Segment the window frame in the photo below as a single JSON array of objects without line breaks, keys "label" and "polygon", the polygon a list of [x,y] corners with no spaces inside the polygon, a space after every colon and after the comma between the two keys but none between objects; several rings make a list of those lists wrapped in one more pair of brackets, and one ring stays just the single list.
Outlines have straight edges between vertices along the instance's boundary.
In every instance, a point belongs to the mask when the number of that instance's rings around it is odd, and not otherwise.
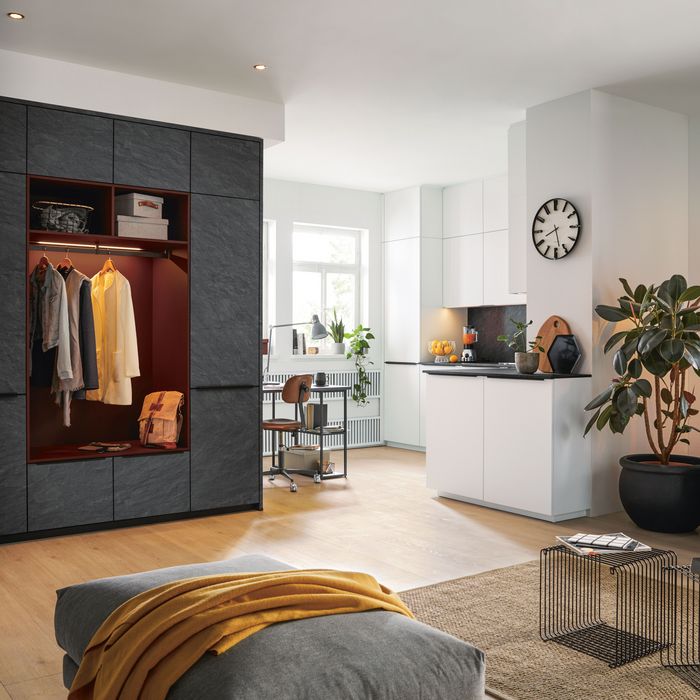
[{"label": "window frame", "polygon": [[[355,282],[354,303],[354,310],[355,324],[359,323],[361,316],[363,288],[362,278],[363,268],[362,260],[363,240],[363,230],[337,226],[309,224],[294,222],[292,230],[292,288],[295,271],[304,272],[321,273],[321,298],[319,306],[319,315],[323,324],[327,326],[331,319],[330,314],[331,308],[327,306],[327,277],[328,273],[352,274]],[[315,233],[327,232],[353,238],[355,243],[355,259],[353,263],[337,263],[296,260],[294,253],[294,240],[296,232],[311,231]]]}]

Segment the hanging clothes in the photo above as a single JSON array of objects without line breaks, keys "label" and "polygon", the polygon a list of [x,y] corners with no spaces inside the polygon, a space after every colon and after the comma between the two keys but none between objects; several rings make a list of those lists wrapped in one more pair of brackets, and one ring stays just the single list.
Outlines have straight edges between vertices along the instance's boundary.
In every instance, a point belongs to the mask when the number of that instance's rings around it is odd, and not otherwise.
[{"label": "hanging clothes", "polygon": [[94,319],[92,300],[92,284],[89,280],[81,285],[80,292],[80,320],[79,339],[82,357],[83,377],[84,388],[75,392],[72,399],[86,400],[86,390],[99,389],[99,382],[96,355],[96,345]]},{"label": "hanging clothes", "polygon": [[[56,371],[53,378],[52,391],[56,396],[56,403],[63,407],[63,422],[66,427],[71,426],[70,413],[71,402],[75,393],[86,388],[85,378],[86,374],[91,378],[97,374],[97,366],[91,293],[91,279],[71,266],[63,268],[59,266],[59,273],[64,277],[65,282],[68,312],[70,356],[73,377],[69,379],[61,379]],[[97,389],[97,384],[93,383],[88,388]],[[84,303],[85,294],[87,294],[89,303]],[[91,333],[84,330],[91,329]]]},{"label": "hanging clothes", "polygon": [[117,270],[99,272],[92,279],[92,295],[97,353],[98,389],[87,392],[87,399],[115,405],[132,405],[132,393],[131,378],[140,376],[137,339],[134,312],[129,281]]},{"label": "hanging clothes", "polygon": [[[54,354],[55,356],[55,369],[60,379],[71,379],[73,375],[70,354],[70,344],[67,299],[64,278],[48,261],[45,267],[37,264],[30,276],[30,329],[29,333],[30,355],[30,377],[34,378],[35,373],[49,376],[47,364],[53,372]],[[57,352],[49,353],[54,347]],[[38,363],[42,367],[34,367]]]}]

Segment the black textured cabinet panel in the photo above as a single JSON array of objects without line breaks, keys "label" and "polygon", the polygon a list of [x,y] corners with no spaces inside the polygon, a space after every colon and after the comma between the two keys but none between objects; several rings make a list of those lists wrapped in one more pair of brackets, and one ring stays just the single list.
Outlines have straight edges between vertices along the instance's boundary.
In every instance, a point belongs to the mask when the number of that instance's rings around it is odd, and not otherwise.
[{"label": "black textured cabinet panel", "polygon": [[26,235],[25,223],[26,215],[26,176],[14,173],[0,173],[0,257],[3,269],[0,273],[0,298],[3,308],[3,327],[0,336],[0,394],[22,394],[26,392],[25,375],[25,327],[26,251],[25,247]]},{"label": "black textured cabinet panel", "polygon": [[25,105],[8,102],[0,101],[0,171],[7,171],[21,173],[26,173],[26,131],[27,109]]},{"label": "black textured cabinet panel", "polygon": [[259,203],[255,201],[193,194],[191,198],[191,313],[190,317],[191,339],[191,387],[259,385],[261,368],[260,341],[261,333],[260,298],[260,218]]},{"label": "black textured cabinet panel", "polygon": [[125,121],[115,120],[114,135],[114,183],[184,191],[189,191],[190,179],[190,132],[179,129]]},{"label": "black textured cabinet panel", "polygon": [[26,401],[24,396],[0,396],[0,454],[0,536],[26,532],[27,528],[27,507],[25,434]]},{"label": "black textured cabinet panel", "polygon": [[74,179],[108,182],[112,182],[113,152],[113,122],[111,118],[30,106],[28,110],[28,156],[27,171],[32,174]]},{"label": "black textured cabinet panel", "polygon": [[113,521],[113,467],[111,458],[68,462],[28,464],[28,530],[33,531],[67,527]]},{"label": "black textured cabinet panel", "polygon": [[260,398],[258,388],[230,388],[228,389],[194,390],[190,392],[191,416],[191,506],[193,511],[244,505],[257,505],[260,500],[261,468],[260,439]]},{"label": "black textured cabinet panel", "polygon": [[192,192],[215,195],[255,199],[260,199],[261,173],[261,142],[200,133],[192,133],[191,185]]},{"label": "black textured cabinet panel", "polygon": [[157,454],[140,457],[114,457],[114,520],[138,518],[190,511],[190,453],[175,453],[173,454]]}]

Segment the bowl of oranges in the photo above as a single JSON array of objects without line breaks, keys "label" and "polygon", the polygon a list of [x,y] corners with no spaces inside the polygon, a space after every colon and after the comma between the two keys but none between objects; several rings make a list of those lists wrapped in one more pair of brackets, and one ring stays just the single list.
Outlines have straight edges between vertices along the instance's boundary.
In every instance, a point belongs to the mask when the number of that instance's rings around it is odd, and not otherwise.
[{"label": "bowl of oranges", "polygon": [[428,346],[428,350],[434,357],[434,361],[437,363],[455,363],[459,360],[456,354],[455,355],[456,342],[448,340],[432,340]]}]

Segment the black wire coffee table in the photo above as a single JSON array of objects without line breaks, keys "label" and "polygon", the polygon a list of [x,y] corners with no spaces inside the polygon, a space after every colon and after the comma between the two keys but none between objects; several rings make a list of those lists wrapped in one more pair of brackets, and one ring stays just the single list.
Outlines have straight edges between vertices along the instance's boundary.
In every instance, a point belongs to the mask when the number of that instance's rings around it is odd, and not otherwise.
[{"label": "black wire coffee table", "polygon": [[[655,549],[644,552],[614,552],[591,556],[580,556],[562,544],[540,550],[540,636],[545,641],[553,641],[606,662],[611,667],[616,667],[667,648],[670,643],[668,625],[663,624],[663,612],[670,594],[667,583],[669,567],[676,565],[677,560],[675,552]],[[607,603],[602,607],[608,611],[609,622],[605,621],[601,606],[602,599]],[[603,581],[604,574],[614,577],[614,581]]]}]

